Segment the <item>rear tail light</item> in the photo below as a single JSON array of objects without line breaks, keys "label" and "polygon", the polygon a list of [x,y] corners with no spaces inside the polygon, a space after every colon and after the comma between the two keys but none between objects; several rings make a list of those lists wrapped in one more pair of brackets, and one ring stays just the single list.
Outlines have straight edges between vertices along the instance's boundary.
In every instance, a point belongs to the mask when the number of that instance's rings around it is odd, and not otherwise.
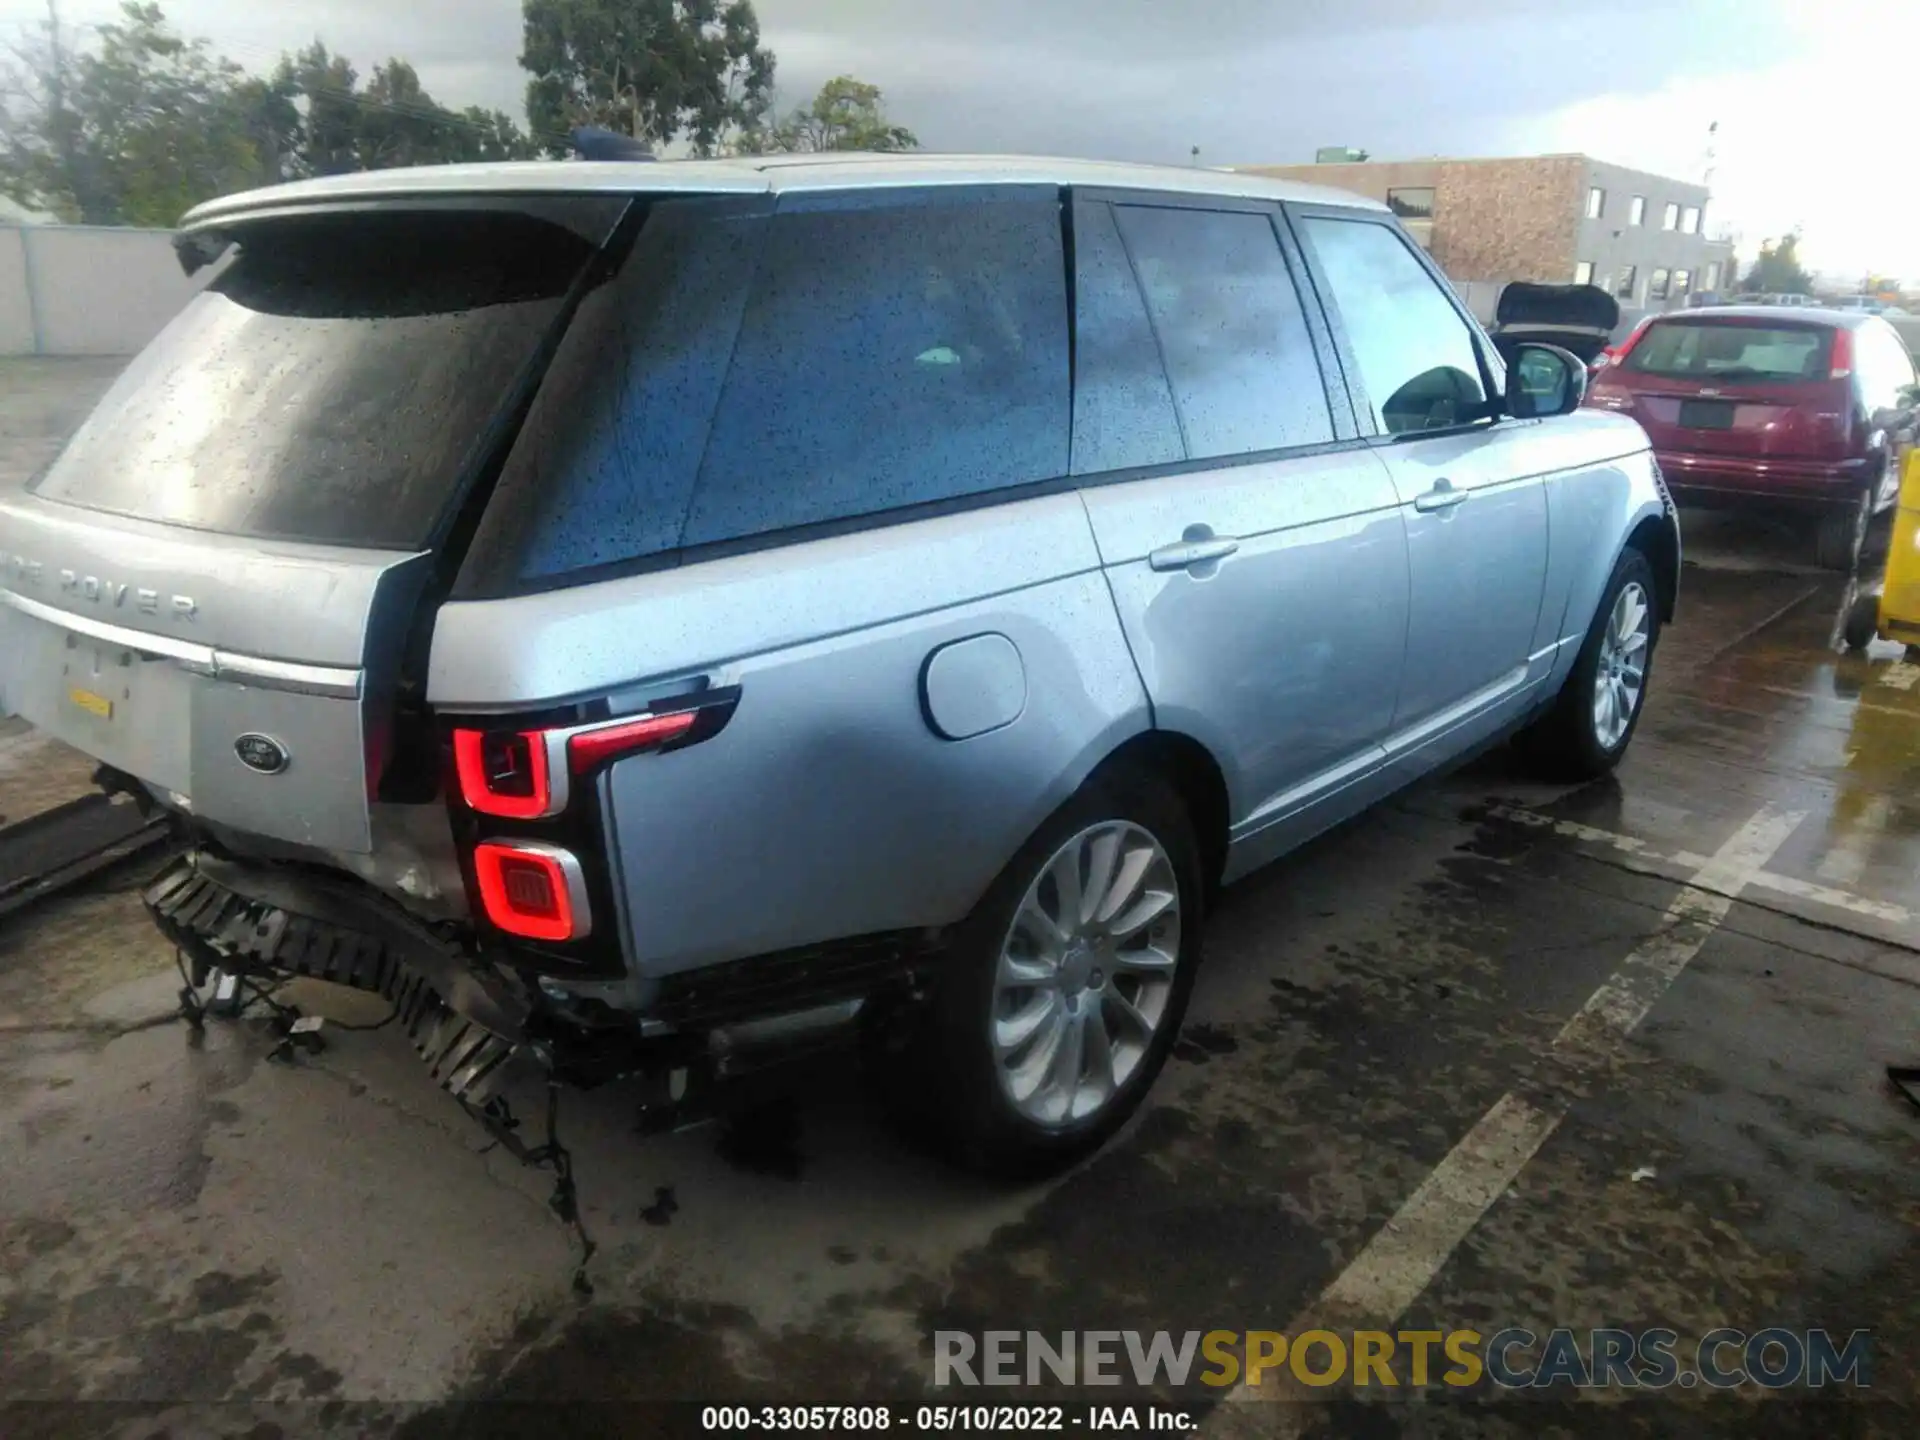
[{"label": "rear tail light", "polygon": [[686,737],[704,712],[689,710],[614,722],[570,733],[566,742],[569,769],[575,774],[585,775],[600,765],[641,750],[653,748]]},{"label": "rear tail light", "polygon": [[1854,348],[1851,330],[1842,328],[1834,331],[1832,343],[1830,380],[1842,380],[1851,377],[1854,360]]},{"label": "rear tail light", "polygon": [[552,818],[568,808],[571,777],[585,777],[606,764],[640,752],[688,742],[712,734],[731,712],[725,704],[588,724],[526,731],[456,728],[453,733],[455,764],[462,798],[468,807],[482,815],[519,820]]},{"label": "rear tail light", "polygon": [[577,858],[564,848],[533,842],[481,842],[474,850],[475,878],[488,921],[503,932],[526,939],[547,942],[569,941],[584,937],[591,932],[591,916],[583,872]]},{"label": "rear tail light", "polygon": [[564,806],[564,794],[555,802],[547,741],[544,732],[486,731],[456,728],[453,738],[457,774],[464,802],[478,813],[504,818],[527,819],[551,815]]},{"label": "rear tail light", "polygon": [[1604,352],[1610,364],[1621,365],[1647,332],[1652,322],[1652,316],[1641,320],[1624,341]]}]

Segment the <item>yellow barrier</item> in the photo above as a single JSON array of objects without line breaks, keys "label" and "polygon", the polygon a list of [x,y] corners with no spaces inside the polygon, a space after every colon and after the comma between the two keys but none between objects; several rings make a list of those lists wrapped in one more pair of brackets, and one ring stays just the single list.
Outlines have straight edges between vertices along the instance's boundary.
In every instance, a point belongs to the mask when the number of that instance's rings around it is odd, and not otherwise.
[{"label": "yellow barrier", "polygon": [[1920,448],[1914,448],[1905,455],[1893,532],[1889,548],[1876,628],[1882,638],[1912,644],[1920,644]]}]

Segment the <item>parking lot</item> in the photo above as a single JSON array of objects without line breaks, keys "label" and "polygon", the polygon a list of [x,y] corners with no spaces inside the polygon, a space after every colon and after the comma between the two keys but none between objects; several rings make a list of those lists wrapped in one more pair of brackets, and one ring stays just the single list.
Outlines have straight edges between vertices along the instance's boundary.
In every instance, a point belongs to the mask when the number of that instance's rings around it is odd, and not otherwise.
[{"label": "parking lot", "polygon": [[[619,1086],[573,1098],[562,1113],[597,1254],[590,1300],[573,1295],[570,1236],[547,1211],[548,1182],[501,1152],[431,1084],[397,1031],[332,1032],[325,1052],[279,1064],[263,1022],[178,1024],[172,957],[139,908],[140,871],[111,874],[0,924],[0,1434],[552,1433],[553,1415],[476,1401],[913,1399],[930,1385],[935,1331],[1297,1330],[1303,1320],[1435,1330],[1663,1325],[1694,1337],[1719,1327],[1872,1330],[1872,1389],[1804,1397],[1678,1392],[1623,1408],[1602,1392],[1552,1410],[1554,1432],[1915,1434],[1920,1388],[1920,1114],[1886,1083],[1888,1063],[1920,1064],[1920,669],[1887,644],[1849,657],[1833,641],[1849,587],[1807,566],[1792,534],[1689,515],[1679,623],[1664,635],[1638,740],[1615,780],[1569,791],[1530,783],[1504,750],[1403,796],[1226,893],[1182,1040],[1143,1115],[1094,1160],[1055,1182],[1014,1190],[963,1177],[914,1147],[854,1065],[797,1084],[794,1104],[733,1125],[641,1139]],[[1274,1407],[1193,1387],[1202,1434],[1543,1433],[1526,1401],[1413,1408],[1347,1389],[1326,1408]],[[112,369],[78,364],[0,374],[7,483],[17,483]],[[0,817],[14,822],[80,792],[88,767],[10,721],[0,721]],[[347,1022],[378,1021],[383,1007],[309,987],[297,1001]],[[583,1411],[597,1432],[654,1434],[643,1411]]]}]

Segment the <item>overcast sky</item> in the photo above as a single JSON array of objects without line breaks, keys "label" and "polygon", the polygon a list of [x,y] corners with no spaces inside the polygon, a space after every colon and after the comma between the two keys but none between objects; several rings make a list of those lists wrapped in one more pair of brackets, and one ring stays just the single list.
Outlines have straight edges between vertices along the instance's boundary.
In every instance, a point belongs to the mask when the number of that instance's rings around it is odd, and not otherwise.
[{"label": "overcast sky", "polygon": [[[1204,165],[1305,162],[1319,145],[1359,145],[1378,158],[1584,151],[1609,161],[1698,181],[1708,166],[1708,124],[1719,121],[1709,229],[1731,228],[1749,259],[1761,239],[1800,225],[1809,262],[1843,276],[1878,267],[1920,284],[1920,175],[1906,85],[1877,62],[1881,45],[1910,56],[1915,32],[1904,0],[1630,0],[1546,7],[1494,0],[1065,0],[755,0],[765,39],[777,55],[782,105],[800,102],[830,76],[846,72],[884,87],[894,119],[915,129],[927,149],[1024,151],[1184,162],[1197,144]],[[436,98],[523,113],[519,0],[162,0],[169,18],[253,68],[318,35],[365,70],[392,54],[411,60]],[[0,0],[0,39],[44,15],[44,0]],[[83,24],[113,15],[114,0],[62,0],[62,14]]]}]

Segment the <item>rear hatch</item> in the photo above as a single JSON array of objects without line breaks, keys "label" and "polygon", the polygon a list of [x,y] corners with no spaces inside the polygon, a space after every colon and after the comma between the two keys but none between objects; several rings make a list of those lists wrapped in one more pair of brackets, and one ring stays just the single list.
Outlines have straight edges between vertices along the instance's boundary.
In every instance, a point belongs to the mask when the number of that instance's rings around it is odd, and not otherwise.
[{"label": "rear hatch", "polygon": [[1497,303],[1493,337],[1504,355],[1519,341],[1559,345],[1590,365],[1608,344],[1621,319],[1617,301],[1605,291],[1592,285],[1553,285],[1514,281],[1503,289]]},{"label": "rear hatch", "polygon": [[1851,391],[1844,360],[1836,374],[1833,329],[1826,324],[1783,319],[1689,315],[1654,321],[1619,362],[1604,372],[1606,388],[1624,390],[1631,398],[1631,410],[1659,449],[1757,459],[1838,459],[1845,451],[1851,420]]},{"label": "rear hatch", "polygon": [[424,610],[438,596],[465,528],[596,254],[626,202],[608,198],[399,202],[262,214],[184,238],[182,252],[220,255],[212,281],[125,372],[52,464],[23,490],[0,494],[0,707],[143,781],[173,804],[258,835],[326,849],[368,851],[370,800],[395,754],[393,719]]}]

